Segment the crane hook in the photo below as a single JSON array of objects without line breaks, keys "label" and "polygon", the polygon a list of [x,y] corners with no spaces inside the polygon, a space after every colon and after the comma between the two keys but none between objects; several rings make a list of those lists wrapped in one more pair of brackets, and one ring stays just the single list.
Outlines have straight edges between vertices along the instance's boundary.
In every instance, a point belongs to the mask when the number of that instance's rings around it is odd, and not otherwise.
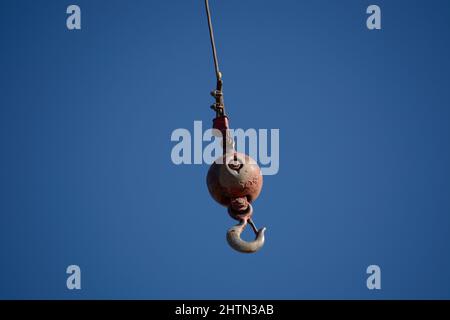
[{"label": "crane hook", "polygon": [[[245,253],[253,253],[257,251],[263,247],[265,239],[264,235],[266,230],[265,227],[258,230],[255,225],[251,218],[253,211],[251,204],[248,204],[248,208],[244,214],[236,214],[231,207],[228,210],[231,217],[237,220],[240,220],[238,224],[230,228],[227,232],[227,241],[232,248],[240,252]],[[250,224],[256,236],[254,241],[248,242],[241,239],[241,234],[246,227],[247,223]]]},{"label": "crane hook", "polygon": [[[215,103],[210,107],[216,112],[216,116],[213,120],[213,128],[220,131],[223,141],[223,157],[232,160],[225,163],[225,170],[222,162],[214,162],[210,167],[207,177],[208,190],[213,198],[221,204],[228,207],[228,212],[233,219],[240,222],[228,230],[226,238],[230,246],[237,251],[245,253],[252,253],[257,251],[263,247],[265,239],[264,234],[267,228],[257,229],[251,218],[253,209],[250,203],[256,199],[261,191],[262,183],[262,176],[259,168],[255,161],[245,154],[239,154],[234,151],[234,140],[229,130],[228,118],[225,112],[223,93],[222,89],[223,85],[222,76],[219,67],[208,0],[205,0],[205,5],[216,76],[216,89],[210,93],[215,99]],[[256,236],[254,241],[248,242],[241,239],[241,235],[248,223],[250,224]],[[232,159],[229,155],[233,155]]]}]

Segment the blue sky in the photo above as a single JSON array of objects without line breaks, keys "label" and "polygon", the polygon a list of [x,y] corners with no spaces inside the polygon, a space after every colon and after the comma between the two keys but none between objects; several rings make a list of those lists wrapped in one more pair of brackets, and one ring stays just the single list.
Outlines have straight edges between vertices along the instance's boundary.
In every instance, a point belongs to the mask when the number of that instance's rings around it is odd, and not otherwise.
[{"label": "blue sky", "polygon": [[[263,191],[254,205],[256,224],[268,227],[265,247],[255,255],[242,255],[230,249],[225,240],[226,230],[235,222],[209,196],[205,182],[208,165],[174,165],[171,160],[171,132],[178,128],[193,129],[193,122],[200,119],[206,127],[212,119],[210,90],[216,86],[203,1],[57,1],[5,0],[0,2],[0,151],[0,298],[249,299],[450,298],[450,216],[450,202],[449,19],[449,1],[376,1],[382,11],[382,30],[370,31],[365,26],[367,1],[211,1],[219,57],[225,84],[225,101],[233,128],[280,128],[280,169],[277,175],[265,177]],[[69,32],[66,27],[66,7],[75,2],[82,10],[82,30]],[[373,263],[382,267],[382,290],[370,292],[366,287],[366,268]],[[65,269],[70,264],[78,264],[82,271],[82,290],[67,291]]]}]

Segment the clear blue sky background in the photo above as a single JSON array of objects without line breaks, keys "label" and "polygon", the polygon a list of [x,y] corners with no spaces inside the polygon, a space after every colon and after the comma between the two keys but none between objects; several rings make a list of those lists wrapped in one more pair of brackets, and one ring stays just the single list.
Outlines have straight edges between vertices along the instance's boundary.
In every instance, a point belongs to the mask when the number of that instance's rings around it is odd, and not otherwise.
[{"label": "clear blue sky background", "polygon": [[[205,299],[298,298],[450,298],[450,112],[449,108],[450,6],[449,1],[265,1],[211,0],[220,60],[225,82],[225,97],[233,128],[280,128],[280,174],[265,178],[263,192],[255,204],[255,222],[268,227],[266,245],[257,255],[242,255],[228,248],[224,233],[235,222],[209,197],[205,183],[208,165],[176,166],[171,163],[171,131],[177,128],[192,128],[194,119],[209,124],[212,118],[210,91],[215,82],[203,1],[99,1],[59,1],[1,0],[0,9],[0,298],[200,298]],[[82,9],[82,31],[67,31],[65,23],[67,5],[77,3]],[[382,31],[368,31],[365,25],[367,6],[374,3],[382,8]],[[382,291],[369,291],[366,287],[366,266],[378,263],[382,270]],[[65,268],[70,264],[82,267],[82,291],[67,291]]]}]

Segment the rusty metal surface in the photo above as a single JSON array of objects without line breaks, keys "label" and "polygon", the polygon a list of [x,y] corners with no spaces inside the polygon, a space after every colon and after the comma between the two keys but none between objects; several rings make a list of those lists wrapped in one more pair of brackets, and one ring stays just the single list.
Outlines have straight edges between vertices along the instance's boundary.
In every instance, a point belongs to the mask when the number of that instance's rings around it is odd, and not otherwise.
[{"label": "rusty metal surface", "polygon": [[[221,159],[223,163],[213,163],[208,171],[207,180],[208,189],[212,197],[219,203],[227,207],[231,204],[231,200],[240,197],[246,197],[249,203],[255,200],[259,195],[262,188],[263,180],[260,169],[255,160],[244,154],[235,152],[224,155]],[[240,164],[238,165],[234,164],[237,160]],[[232,165],[229,165],[231,161]]]}]

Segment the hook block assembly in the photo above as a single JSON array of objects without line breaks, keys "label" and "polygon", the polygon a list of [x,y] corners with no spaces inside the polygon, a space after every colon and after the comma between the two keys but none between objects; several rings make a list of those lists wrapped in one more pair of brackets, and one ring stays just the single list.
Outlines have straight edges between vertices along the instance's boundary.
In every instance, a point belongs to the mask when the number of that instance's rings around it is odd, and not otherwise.
[{"label": "hook block assembly", "polygon": [[[260,169],[256,161],[247,155],[232,150],[232,152],[227,153],[214,162],[210,167],[207,176],[207,184],[209,192],[213,199],[222,205],[228,207],[228,213],[234,219],[240,221],[237,225],[229,229],[227,233],[227,240],[230,246],[239,252],[248,253],[252,253],[258,251],[264,244],[265,239],[264,235],[266,228],[258,230],[252,221],[253,209],[251,204],[259,195],[262,189],[263,181]],[[248,223],[250,224],[256,236],[254,241],[248,242],[241,239],[241,234]]]},{"label": "hook block assembly", "polygon": [[[257,229],[252,219],[253,209],[251,204],[260,194],[263,182],[261,171],[256,161],[247,155],[238,152],[234,150],[234,140],[230,133],[229,126],[229,119],[225,113],[225,109],[222,88],[223,86],[222,75],[219,68],[208,1],[209,0],[205,0],[205,4],[216,75],[217,80],[216,89],[210,93],[215,99],[215,103],[210,107],[215,111],[216,116],[213,120],[213,128],[218,130],[218,135],[222,136],[223,155],[214,162],[209,169],[207,176],[207,184],[210,195],[220,204],[227,207],[229,215],[239,223],[227,231],[227,241],[232,248],[240,252],[247,253],[252,253],[258,251],[264,244],[265,239],[264,235],[266,228]],[[251,226],[256,236],[254,241],[248,242],[241,239],[241,234],[248,224]]]}]

